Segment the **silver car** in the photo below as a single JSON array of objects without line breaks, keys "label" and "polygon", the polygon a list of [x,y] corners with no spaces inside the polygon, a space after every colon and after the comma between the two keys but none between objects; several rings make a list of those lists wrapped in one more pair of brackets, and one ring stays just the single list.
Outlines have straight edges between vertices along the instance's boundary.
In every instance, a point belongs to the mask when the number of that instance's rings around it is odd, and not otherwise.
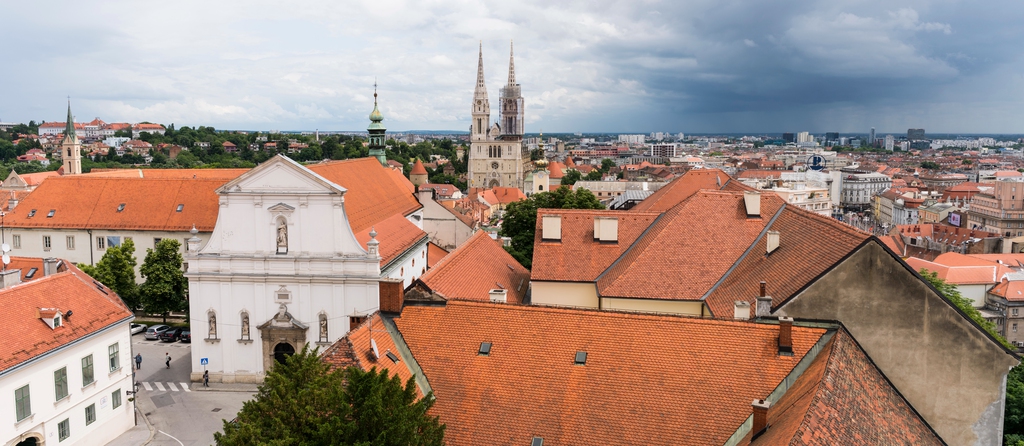
[{"label": "silver car", "polygon": [[147,329],[147,325],[143,324],[132,323],[130,326],[130,331],[131,335],[135,335],[136,334],[145,332]]},{"label": "silver car", "polygon": [[150,340],[154,340],[158,339],[160,334],[167,330],[172,328],[166,325],[155,325],[148,328],[145,333],[145,339]]}]

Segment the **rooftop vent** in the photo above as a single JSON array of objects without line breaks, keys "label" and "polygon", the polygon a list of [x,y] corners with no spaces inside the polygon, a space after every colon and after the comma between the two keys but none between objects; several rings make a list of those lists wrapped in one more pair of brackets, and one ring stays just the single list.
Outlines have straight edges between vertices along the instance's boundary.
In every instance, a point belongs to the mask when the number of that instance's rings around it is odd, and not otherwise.
[{"label": "rooftop vent", "polygon": [[180,212],[179,213],[183,211],[184,204],[178,204],[176,208],[176,212]]},{"label": "rooftop vent", "polygon": [[55,214],[55,209],[51,209],[51,211],[50,209],[47,215],[47,218],[52,218]]},{"label": "rooftop vent", "polygon": [[577,351],[575,357],[575,365],[584,365],[586,364],[587,356],[587,352],[583,351]]},{"label": "rooftop vent", "polygon": [[483,356],[489,356],[490,350],[491,352],[492,343],[488,342],[482,342],[479,348],[478,355]]},{"label": "rooftop vent", "polygon": [[393,353],[389,351],[387,351],[385,356],[389,359],[394,363],[395,363],[399,362],[399,358]]},{"label": "rooftop vent", "polygon": [[760,205],[761,195],[759,192],[745,191],[743,195],[746,214],[748,218],[761,217]]},{"label": "rooftop vent", "polygon": [[493,289],[489,291],[490,300],[491,302],[502,303],[507,303],[507,290],[503,289]]},{"label": "rooftop vent", "polygon": [[33,217],[36,213],[37,210],[36,209],[32,209],[27,216],[29,218]]},{"label": "rooftop vent", "polygon": [[780,241],[780,231],[768,231],[766,241],[766,254],[770,254],[779,247]]},{"label": "rooftop vent", "polygon": [[561,241],[561,217],[558,215],[544,215],[542,218],[542,241]]},{"label": "rooftop vent", "polygon": [[594,240],[602,242],[617,242],[617,227],[618,219],[615,217],[594,217]]},{"label": "rooftop vent", "polygon": [[117,212],[122,212],[124,209],[126,205],[125,203],[120,203],[117,208]]}]

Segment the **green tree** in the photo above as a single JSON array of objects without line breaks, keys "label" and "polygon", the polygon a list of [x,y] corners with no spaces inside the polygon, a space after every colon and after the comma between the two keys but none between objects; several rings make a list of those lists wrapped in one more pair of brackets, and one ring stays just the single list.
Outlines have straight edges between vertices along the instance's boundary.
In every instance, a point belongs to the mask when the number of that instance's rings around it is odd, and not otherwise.
[{"label": "green tree", "polygon": [[937,273],[922,268],[918,273],[944,296],[948,300],[990,334],[994,338],[999,341],[1002,345],[1011,350],[1016,349],[1003,336],[998,333],[995,324],[984,319],[979,310],[973,307],[971,300],[963,297],[955,285],[947,283],[946,281],[938,277]]},{"label": "green tree", "polygon": [[936,162],[932,161],[925,161],[920,164],[920,168],[927,169],[939,169],[940,167]]},{"label": "green tree", "polygon": [[187,293],[188,284],[183,274],[182,268],[183,258],[180,252],[180,244],[176,239],[166,238],[157,243],[155,249],[147,249],[147,254],[140,269],[141,274],[145,281],[140,287],[140,292],[146,311],[152,314],[162,314],[165,322],[169,312],[184,310],[187,304],[185,297]]},{"label": "green tree", "polygon": [[94,267],[83,264],[78,265],[82,270],[117,293],[128,307],[133,310],[137,309],[140,305],[139,288],[136,282],[135,267],[137,263],[135,256],[135,247],[132,239],[126,239],[118,246],[108,246],[104,255]]},{"label": "green tree", "polygon": [[607,173],[609,172],[611,168],[615,166],[615,162],[611,159],[605,158],[606,159],[602,159],[600,169],[601,173]]},{"label": "green tree", "polygon": [[600,181],[602,178],[602,172],[599,170],[595,169],[588,173],[583,179],[587,181]]},{"label": "green tree", "polygon": [[1004,418],[1004,436],[1005,444],[1010,445],[1024,445],[1024,366],[1017,366],[1010,370],[1007,378],[1005,407]]},{"label": "green tree", "polygon": [[417,401],[415,384],[411,377],[404,385],[397,376],[389,376],[387,369],[380,372],[375,369],[365,372],[354,367],[342,370],[333,370],[319,359],[317,349],[310,350],[308,344],[301,351],[290,357],[282,364],[276,364],[267,375],[255,398],[244,404],[235,421],[224,421],[224,433],[215,433],[214,438],[218,445],[273,445],[278,446],[343,444],[375,446],[442,445],[445,425],[427,414],[434,401],[432,393]]},{"label": "green tree", "polygon": [[603,205],[589,190],[581,188],[574,191],[567,187],[560,187],[553,191],[534,194],[530,198],[509,204],[505,210],[502,226],[499,233],[502,237],[511,237],[511,246],[506,247],[507,251],[526,268],[531,269],[537,216],[537,210],[546,208],[575,209],[604,209]]},{"label": "green tree", "polygon": [[578,171],[574,169],[566,169],[563,177],[561,180],[561,184],[570,186],[574,184],[582,179],[582,174]]}]

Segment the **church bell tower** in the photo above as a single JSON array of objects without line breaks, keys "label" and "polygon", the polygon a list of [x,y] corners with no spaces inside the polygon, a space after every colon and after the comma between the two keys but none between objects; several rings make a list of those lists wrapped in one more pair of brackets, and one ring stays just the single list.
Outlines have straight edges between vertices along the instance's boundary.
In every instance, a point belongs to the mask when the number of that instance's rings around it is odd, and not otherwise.
[{"label": "church bell tower", "polygon": [[63,162],[63,171],[64,175],[78,175],[82,173],[81,160],[81,144],[76,133],[69,100],[66,128],[64,133],[64,137],[60,144],[61,155]]}]

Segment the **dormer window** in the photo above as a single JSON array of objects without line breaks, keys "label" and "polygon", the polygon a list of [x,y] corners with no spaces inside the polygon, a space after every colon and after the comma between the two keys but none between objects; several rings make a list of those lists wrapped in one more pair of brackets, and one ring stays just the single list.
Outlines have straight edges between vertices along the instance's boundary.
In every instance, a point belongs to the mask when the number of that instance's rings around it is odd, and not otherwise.
[{"label": "dormer window", "polygon": [[120,203],[117,208],[117,212],[122,212],[124,209],[126,205],[126,203]]},{"label": "dormer window", "polygon": [[62,315],[59,309],[53,308],[39,308],[38,313],[38,317],[44,322],[52,329],[62,326]]}]

